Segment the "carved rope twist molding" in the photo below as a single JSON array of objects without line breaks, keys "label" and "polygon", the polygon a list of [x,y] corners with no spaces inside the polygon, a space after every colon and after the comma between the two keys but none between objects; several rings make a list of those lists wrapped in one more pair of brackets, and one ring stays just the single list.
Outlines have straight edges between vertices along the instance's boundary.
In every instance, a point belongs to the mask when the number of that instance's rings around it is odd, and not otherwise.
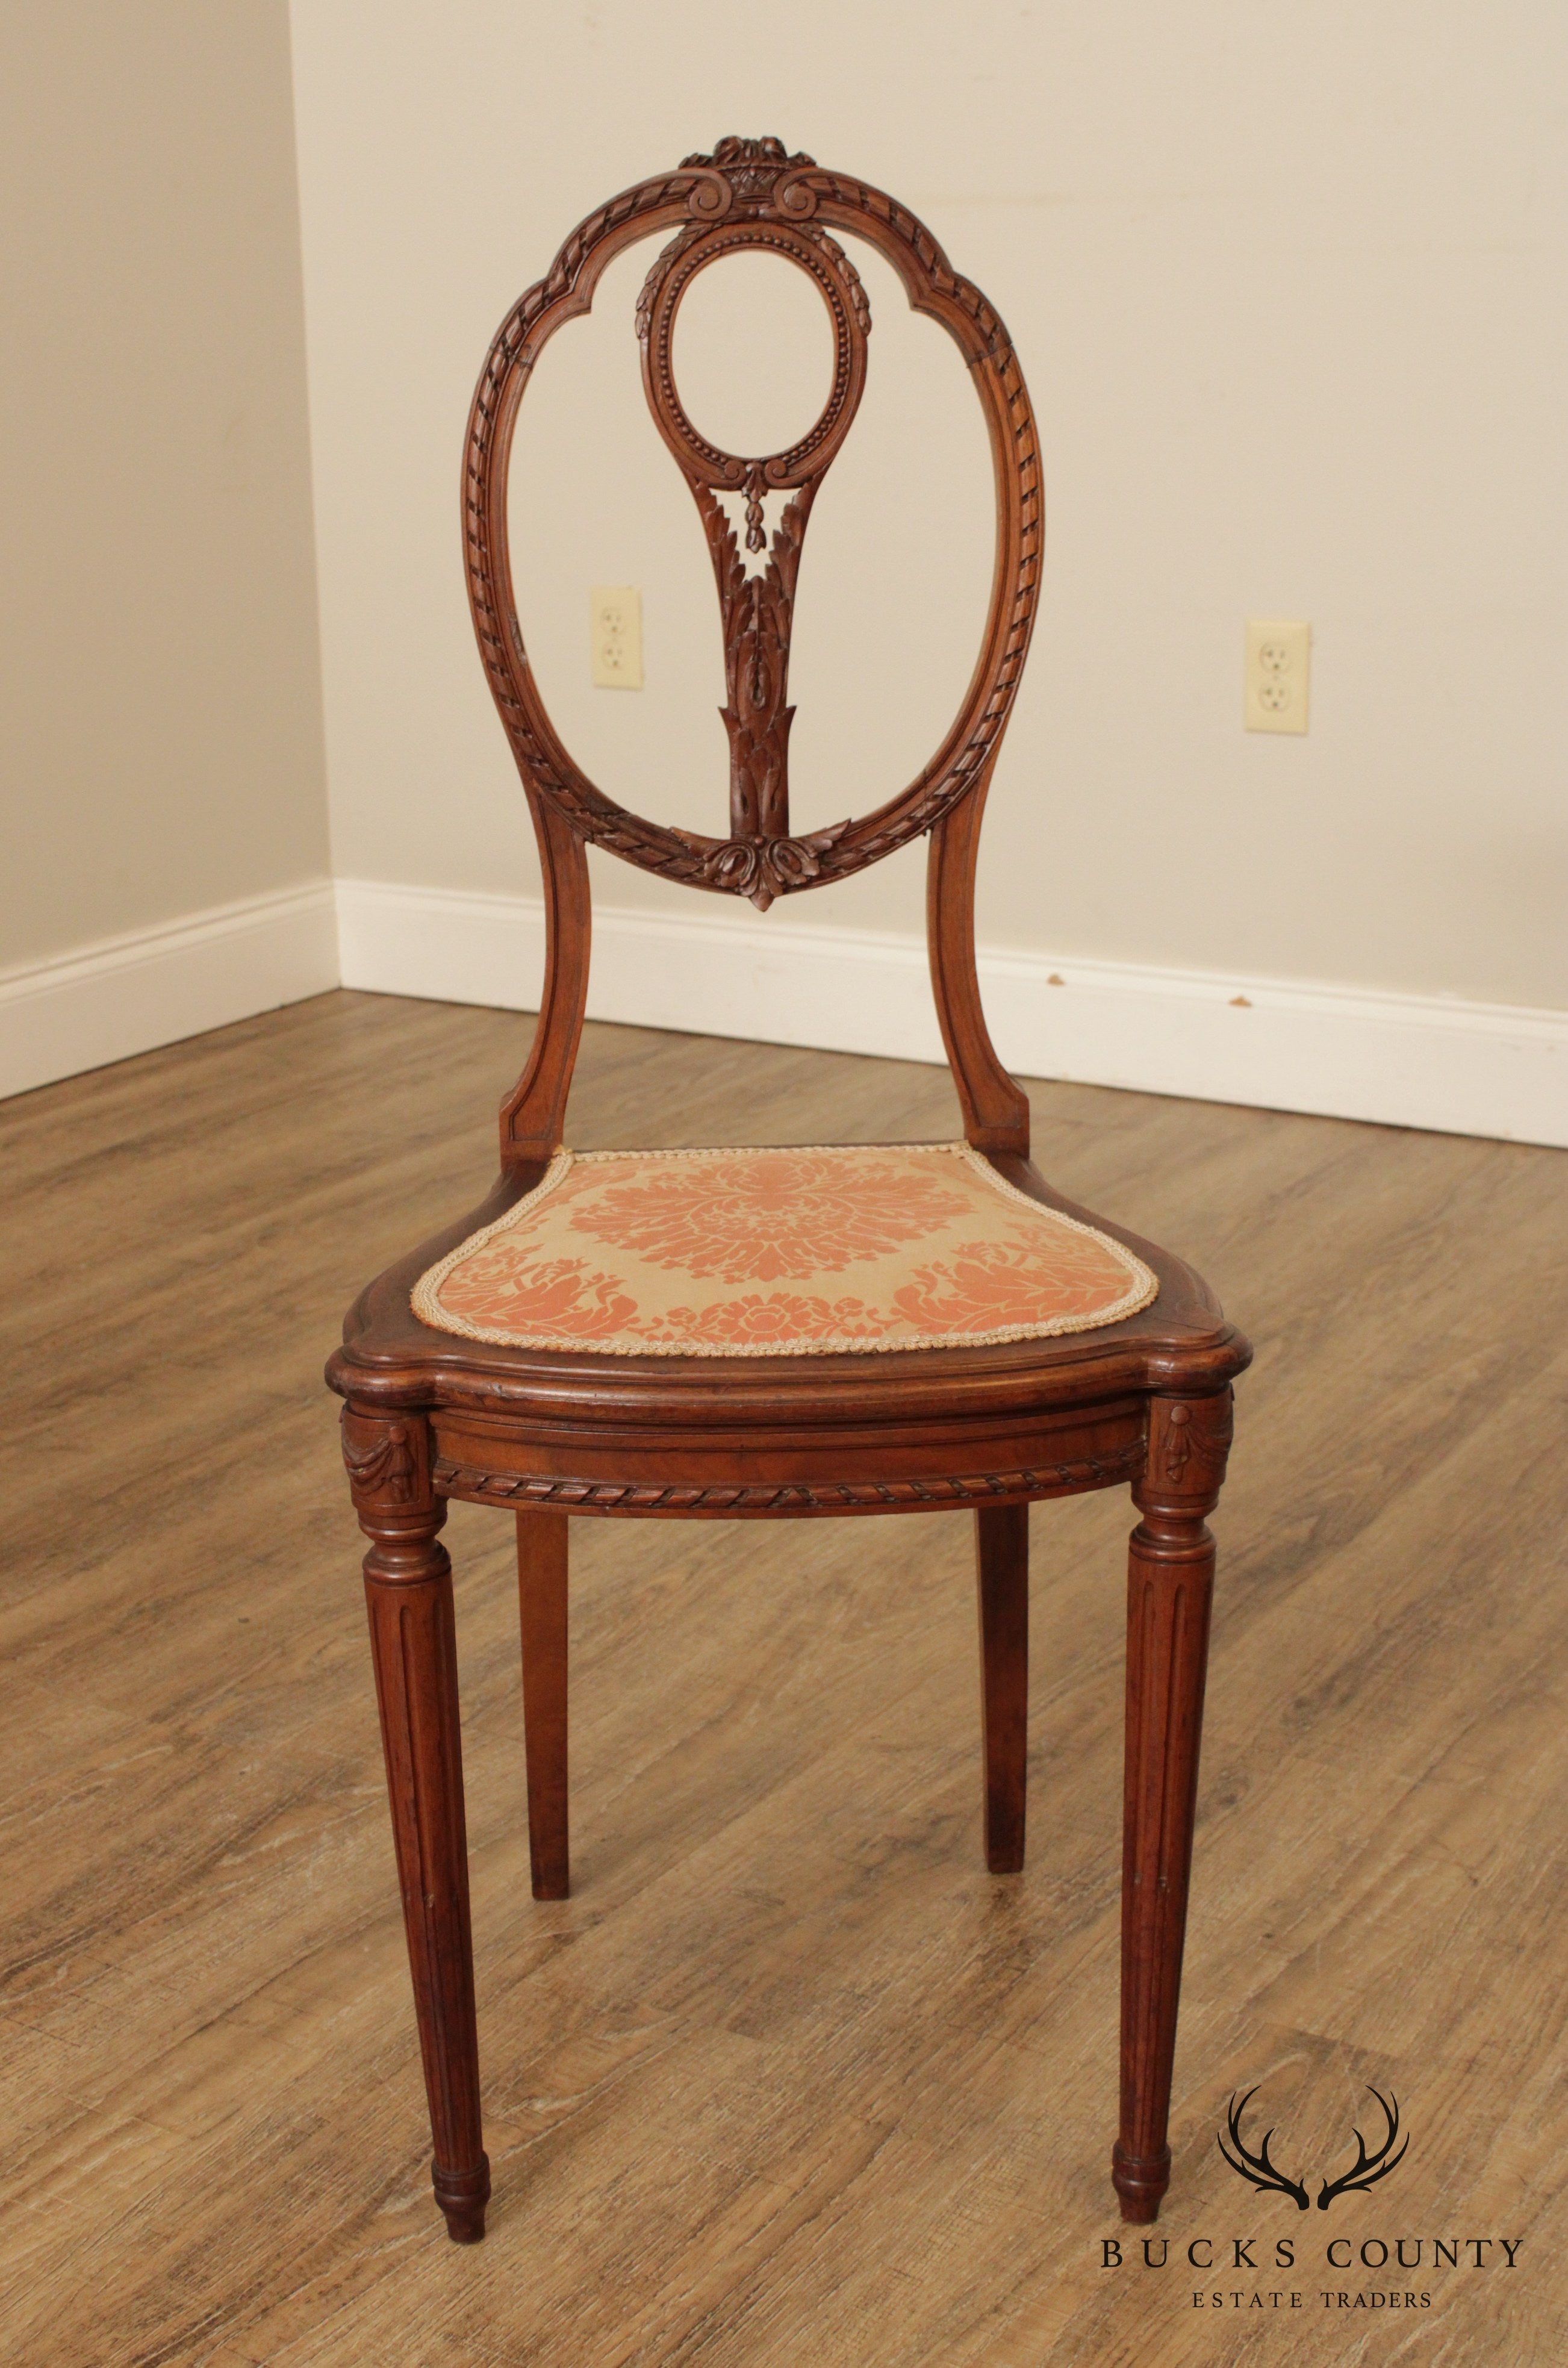
[{"label": "carved rope twist molding", "polygon": [[796,1508],[836,1510],[881,1506],[951,1506],[1062,1488],[1095,1488],[1134,1477],[1143,1469],[1145,1451],[1142,1439],[1107,1453],[1077,1461],[993,1474],[916,1480],[837,1484],[794,1482],[758,1486],[676,1484],[666,1486],[489,1473],[441,1458],[434,1465],[433,1483],[437,1491],[521,1504],[611,1508],[633,1512],[761,1511]]},{"label": "carved rope twist molding", "polygon": [[546,278],[528,290],[507,316],[493,346],[474,401],[465,469],[465,538],[475,627],[494,697],[524,779],[561,813],[576,835],[645,869],[696,886],[745,895],[744,868],[718,861],[723,843],[704,847],[619,806],[547,744],[517,691],[528,666],[515,612],[498,613],[488,497],[496,442],[514,375],[523,378],[572,302],[585,266],[602,244],[644,215],[684,205],[689,222],[707,224],[734,215],[801,223],[825,200],[859,218],[856,226],[877,245],[892,239],[904,249],[931,293],[971,321],[982,349],[971,361],[992,371],[1008,419],[1017,538],[1003,642],[989,668],[987,698],[958,750],[931,765],[885,807],[852,824],[794,877],[780,870],[768,881],[774,894],[787,894],[853,873],[931,829],[982,778],[1011,705],[1028,643],[1038,588],[1041,513],[1033,416],[1012,345],[1000,317],[974,285],[953,271],[937,242],[914,214],[868,184],[818,168],[805,156],[786,157],[780,142],[731,141],[671,175],[640,184],[597,210],[566,241]]}]

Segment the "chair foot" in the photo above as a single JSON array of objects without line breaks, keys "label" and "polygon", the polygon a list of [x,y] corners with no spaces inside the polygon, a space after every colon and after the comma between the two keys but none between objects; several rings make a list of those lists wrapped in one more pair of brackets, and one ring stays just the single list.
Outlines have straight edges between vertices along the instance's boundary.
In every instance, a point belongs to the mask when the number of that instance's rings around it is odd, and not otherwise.
[{"label": "chair foot", "polygon": [[1113,2149],[1112,2181],[1119,2199],[1122,2220],[1133,2224],[1151,2224],[1156,2220],[1162,2200],[1169,2185],[1171,2157],[1167,2146],[1157,2157],[1139,2159],[1124,2155],[1119,2142]]},{"label": "chair foot", "polygon": [[432,2164],[432,2183],[436,2199],[444,2214],[450,2241],[460,2244],[472,2244],[483,2240],[485,2233],[485,2208],[492,2191],[488,2157],[482,2153],[478,2166],[466,2171],[449,2171],[437,2164]]}]

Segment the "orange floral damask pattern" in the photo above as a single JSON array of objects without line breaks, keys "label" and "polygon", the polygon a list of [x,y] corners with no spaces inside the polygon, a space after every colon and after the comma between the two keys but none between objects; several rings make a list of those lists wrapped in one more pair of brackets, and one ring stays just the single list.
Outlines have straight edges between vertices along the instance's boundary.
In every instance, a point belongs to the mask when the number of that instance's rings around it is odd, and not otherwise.
[{"label": "orange floral damask pattern", "polygon": [[676,1153],[559,1154],[541,1183],[501,1219],[464,1243],[422,1278],[412,1297],[415,1315],[437,1329],[505,1344],[635,1354],[733,1356],[831,1353],[985,1343],[1085,1330],[1119,1320],[1154,1298],[1155,1278],[1120,1243],[1028,1200],[966,1144]]},{"label": "orange floral damask pattern", "polygon": [[800,1152],[761,1151],[735,1158],[649,1164],[625,1182],[608,1185],[572,1218],[573,1229],[617,1249],[634,1250],[657,1266],[679,1269],[697,1279],[768,1281],[840,1272],[852,1263],[920,1241],[946,1219],[963,1216],[965,1198],[911,1161],[880,1164],[871,1156],[828,1151]]}]

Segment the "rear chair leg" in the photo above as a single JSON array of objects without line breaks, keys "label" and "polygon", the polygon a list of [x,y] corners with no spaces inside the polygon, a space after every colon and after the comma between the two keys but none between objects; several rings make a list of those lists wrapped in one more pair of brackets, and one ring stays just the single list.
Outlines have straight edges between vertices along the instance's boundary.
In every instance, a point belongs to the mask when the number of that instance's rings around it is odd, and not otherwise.
[{"label": "rear chair leg", "polygon": [[1203,1517],[1217,1503],[1232,1433],[1231,1393],[1199,1399],[1151,1401],[1147,1469],[1131,1492],[1142,1515],[1130,1546],[1122,1921],[1120,2135],[1113,2152],[1113,2180],[1126,2222],[1153,2223],[1169,2181],[1168,2119],[1189,1878],[1215,1546]]},{"label": "rear chair leg", "polygon": [[1027,1743],[1028,1666],[1028,1506],[1022,1504],[976,1509],[977,1573],[981,1644],[984,1793],[984,1836],[987,1868],[994,1873],[1020,1872],[1025,1861]]},{"label": "rear chair leg", "polygon": [[541,1900],[569,1896],[567,1664],[568,1515],[549,1508],[519,1508],[517,1516],[529,1846],[533,1896]]}]

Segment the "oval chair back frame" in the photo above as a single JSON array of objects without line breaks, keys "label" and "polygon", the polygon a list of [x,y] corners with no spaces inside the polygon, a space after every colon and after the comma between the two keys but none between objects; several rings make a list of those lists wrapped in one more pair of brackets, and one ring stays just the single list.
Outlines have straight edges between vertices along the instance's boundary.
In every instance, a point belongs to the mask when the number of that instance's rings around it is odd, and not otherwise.
[{"label": "oval chair back frame", "polygon": [[[474,627],[489,682],[529,801],[540,846],[546,919],[545,985],[531,1058],[502,1112],[502,1158],[510,1167],[547,1160],[560,1144],[587,994],[591,922],[585,846],[593,843],[657,875],[758,905],[846,877],[929,833],[927,934],[937,1008],[971,1144],[983,1150],[1028,1156],[1028,1102],[1001,1065],[985,1026],[975,973],[972,890],[983,800],[1028,652],[1036,602],[1042,525],[1037,445],[1028,392],[1006,326],[977,288],[956,273],[925,225],[886,194],[767,141],[732,140],[608,200],[571,234],[547,274],[511,310],[494,340],[472,404],[463,490],[468,584]],[[671,228],[676,233],[651,269],[636,311],[645,391],[657,427],[692,488],[715,567],[723,632],[731,753],[731,833],[722,840],[670,828],[629,812],[586,778],[553,727],[528,658],[514,596],[506,518],[509,460],[520,404],[537,358],[559,327],[589,311],[601,273],[631,244]],[[895,268],[914,309],[940,322],[962,351],[985,416],[994,462],[996,521],[994,572],[982,646],[967,692],[939,749],[910,784],[870,814],[799,837],[789,830],[787,672],[796,573],[814,493],[852,425],[866,375],[870,308],[834,229],[861,236]],[[835,374],[822,418],[794,447],[770,456],[729,455],[691,427],[674,384],[670,342],[680,302],[699,271],[744,250],[777,254],[806,272],[821,292],[834,330]],[[748,575],[722,496],[746,500],[748,551],[761,552],[766,496],[790,493],[762,568]]]}]

